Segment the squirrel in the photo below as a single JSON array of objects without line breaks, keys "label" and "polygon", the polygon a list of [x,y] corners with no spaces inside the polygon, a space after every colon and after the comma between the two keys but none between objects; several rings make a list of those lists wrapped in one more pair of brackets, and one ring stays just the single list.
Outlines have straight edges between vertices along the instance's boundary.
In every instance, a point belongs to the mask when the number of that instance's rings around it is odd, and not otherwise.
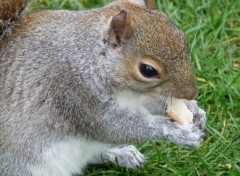
[{"label": "squirrel", "polygon": [[[158,11],[153,0],[116,0],[100,8],[79,11],[59,10],[46,10],[34,12],[24,12],[29,0],[2,0],[0,4],[0,148],[0,174],[6,176],[69,176],[76,173],[81,173],[86,165],[93,163],[97,164],[107,161],[117,162],[121,166],[131,168],[137,168],[143,164],[145,158],[132,144],[140,141],[153,140],[169,140],[183,146],[199,146],[203,139],[206,118],[205,111],[199,108],[195,100],[198,90],[191,63],[187,45],[187,40],[183,32],[173,24],[166,14]],[[166,116],[166,100],[170,97],[182,98],[194,117],[194,124],[181,125],[173,121]]]}]

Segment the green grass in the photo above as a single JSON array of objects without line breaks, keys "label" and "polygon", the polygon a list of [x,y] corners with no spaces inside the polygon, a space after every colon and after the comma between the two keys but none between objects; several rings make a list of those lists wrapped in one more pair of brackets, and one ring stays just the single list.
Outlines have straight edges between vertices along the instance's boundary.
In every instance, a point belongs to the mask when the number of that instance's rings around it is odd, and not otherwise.
[{"label": "green grass", "polygon": [[[202,143],[200,148],[184,148],[169,142],[163,141],[149,142],[138,144],[139,150],[147,156],[147,161],[142,169],[136,170],[130,170],[121,168],[115,165],[90,166],[86,168],[85,175],[94,176],[102,175],[107,176],[113,175],[122,176],[151,175],[152,176],[168,175],[175,176],[183,176],[187,175],[192,176],[198,175],[217,176],[235,176],[240,175],[240,1],[232,0],[165,0],[157,0],[159,10],[166,12],[171,18],[186,34],[189,40],[189,47],[191,51],[193,65],[199,86],[199,95],[198,100],[201,107],[206,110],[208,119],[207,124],[207,139]],[[55,9],[61,8],[74,9],[80,9],[101,6],[110,0],[103,0],[82,1],[72,0],[40,0],[32,5],[34,9],[42,9],[46,8]]]}]

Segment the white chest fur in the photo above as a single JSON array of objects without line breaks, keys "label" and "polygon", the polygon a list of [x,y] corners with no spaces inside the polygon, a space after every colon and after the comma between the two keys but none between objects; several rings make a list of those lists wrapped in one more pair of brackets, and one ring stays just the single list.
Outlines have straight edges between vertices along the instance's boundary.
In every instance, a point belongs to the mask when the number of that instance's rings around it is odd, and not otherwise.
[{"label": "white chest fur", "polygon": [[121,108],[127,108],[132,110],[133,111],[137,111],[135,112],[146,110],[143,104],[144,104],[144,102],[146,98],[147,97],[142,94],[132,93],[134,92],[122,91],[124,92],[119,92],[117,95],[117,101],[118,103]]},{"label": "white chest fur", "polygon": [[53,145],[46,151],[43,154],[43,163],[42,165],[34,166],[30,166],[29,168],[33,176],[70,176],[75,173],[80,173],[83,168],[92,157],[96,154],[106,149],[108,145],[100,143],[89,141],[82,139],[68,139],[70,140],[60,142]]}]

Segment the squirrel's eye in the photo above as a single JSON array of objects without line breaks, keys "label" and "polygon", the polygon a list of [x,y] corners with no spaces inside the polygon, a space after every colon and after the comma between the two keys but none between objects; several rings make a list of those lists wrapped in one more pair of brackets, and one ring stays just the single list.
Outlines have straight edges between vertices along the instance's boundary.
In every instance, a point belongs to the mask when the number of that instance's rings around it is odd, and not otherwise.
[{"label": "squirrel's eye", "polygon": [[145,77],[148,78],[154,78],[159,77],[159,75],[157,71],[151,66],[146,64],[140,63],[139,68],[140,73]]}]

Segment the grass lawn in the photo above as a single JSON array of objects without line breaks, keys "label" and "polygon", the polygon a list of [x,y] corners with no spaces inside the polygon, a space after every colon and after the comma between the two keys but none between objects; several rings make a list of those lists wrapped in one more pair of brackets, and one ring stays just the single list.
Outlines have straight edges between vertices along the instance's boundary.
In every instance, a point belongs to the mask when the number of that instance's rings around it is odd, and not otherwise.
[{"label": "grass lawn", "polygon": [[[86,168],[85,175],[94,176],[102,175],[107,176],[113,175],[122,176],[147,176],[149,175],[154,176],[169,175],[173,176],[186,175],[194,176],[198,175],[217,176],[240,176],[240,0],[235,0],[157,0],[159,10],[166,12],[171,18],[186,34],[189,40],[189,46],[191,53],[194,68],[199,87],[199,94],[198,99],[200,107],[206,110],[208,119],[207,124],[207,135],[206,139],[199,148],[183,148],[175,144],[164,141],[159,141],[142,143],[137,145],[140,150],[147,158],[144,167],[138,170],[132,170],[124,169],[112,164],[107,166],[90,166]],[[33,3],[31,7],[34,9],[54,9],[65,8],[74,10],[79,9],[100,6],[110,1],[108,0],[40,0]]]}]

